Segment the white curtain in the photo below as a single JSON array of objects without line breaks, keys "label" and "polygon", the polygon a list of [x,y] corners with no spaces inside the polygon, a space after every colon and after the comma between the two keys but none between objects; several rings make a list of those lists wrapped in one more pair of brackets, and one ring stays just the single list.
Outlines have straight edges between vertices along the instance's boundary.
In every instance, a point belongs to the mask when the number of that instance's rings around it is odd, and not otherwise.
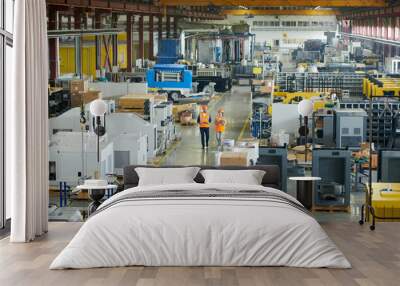
[{"label": "white curtain", "polygon": [[11,188],[11,233],[10,242],[28,242],[48,231],[48,224],[48,100],[48,56],[46,6],[45,0],[15,0],[14,49],[15,62],[13,80],[14,94],[7,99],[9,109],[6,116],[7,128],[6,132],[7,168],[7,187]]}]

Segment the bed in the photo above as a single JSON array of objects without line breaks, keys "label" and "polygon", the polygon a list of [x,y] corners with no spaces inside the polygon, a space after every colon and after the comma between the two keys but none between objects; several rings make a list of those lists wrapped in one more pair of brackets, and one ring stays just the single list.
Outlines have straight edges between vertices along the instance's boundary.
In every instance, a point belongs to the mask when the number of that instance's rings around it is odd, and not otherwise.
[{"label": "bed", "polygon": [[[51,264],[49,269],[92,268],[96,267],[145,266],[282,266],[316,268],[322,267],[337,268],[350,268],[351,265],[317,222],[296,199],[277,189],[281,186],[278,166],[253,166],[248,168],[266,171],[261,185],[205,183],[200,173],[195,177],[195,183],[147,186],[138,186],[139,178],[135,170],[137,166],[130,166],[124,169],[125,190],[115,195],[103,203],[96,212],[86,221],[73,239]],[[215,167],[202,167],[202,169],[215,169]],[[223,169],[244,169],[229,167]]]}]

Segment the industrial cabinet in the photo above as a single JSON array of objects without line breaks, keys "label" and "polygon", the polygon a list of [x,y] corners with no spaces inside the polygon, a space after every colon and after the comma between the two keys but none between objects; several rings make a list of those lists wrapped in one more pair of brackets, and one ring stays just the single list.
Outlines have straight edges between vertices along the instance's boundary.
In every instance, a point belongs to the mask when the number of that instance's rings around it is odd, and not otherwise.
[{"label": "industrial cabinet", "polygon": [[287,167],[288,169],[287,158],[288,152],[286,146],[284,147],[279,147],[275,148],[271,147],[260,147],[259,150],[259,157],[257,163],[259,165],[278,165],[280,169],[281,179],[282,183],[281,185],[282,191],[287,192]]},{"label": "industrial cabinet", "polygon": [[316,181],[314,196],[314,206],[321,207],[325,206],[346,207],[350,205],[351,179],[351,169],[352,163],[351,158],[351,151],[340,149],[313,149],[312,174],[313,177],[320,177],[321,181]]},{"label": "industrial cabinet", "polygon": [[367,116],[366,112],[362,109],[340,109],[336,111],[336,148],[359,148],[362,142],[366,142],[367,126]]},{"label": "industrial cabinet", "polygon": [[393,183],[400,183],[400,149],[395,149],[387,150],[381,149],[379,150],[378,163],[378,181],[382,182]]}]

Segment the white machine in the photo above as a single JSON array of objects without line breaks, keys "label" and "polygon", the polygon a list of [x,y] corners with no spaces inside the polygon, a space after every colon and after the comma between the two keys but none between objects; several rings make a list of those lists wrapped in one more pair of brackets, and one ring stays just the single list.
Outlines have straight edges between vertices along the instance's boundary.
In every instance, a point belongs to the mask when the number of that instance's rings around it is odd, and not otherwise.
[{"label": "white machine", "polygon": [[[54,185],[57,186],[59,182],[65,182],[69,185],[79,185],[78,178],[93,177],[98,166],[97,162],[96,143],[96,135],[85,132],[68,132],[60,131],[52,136],[49,146],[49,177],[50,185]],[[102,147],[102,141],[99,146]]]},{"label": "white machine", "polygon": [[139,116],[133,113],[115,113],[107,116],[106,127],[106,136],[111,137],[116,137],[121,134],[125,134],[146,135],[147,139],[147,159],[153,159],[156,155],[158,150],[157,139],[157,125],[144,120]]},{"label": "white machine", "polygon": [[120,134],[102,150],[101,155],[101,174],[103,178],[109,173],[121,175],[123,174],[123,168],[129,165],[147,165],[147,141],[148,139],[146,135],[142,136],[133,134]]},{"label": "white machine", "polygon": [[[49,119],[49,135],[50,137],[60,131],[70,131],[68,132],[77,131],[75,132],[81,131],[81,107],[74,107],[58,116]],[[93,130],[92,121],[92,116],[89,110],[90,105],[88,103],[85,107],[83,114],[86,121],[85,125],[86,125],[85,131]],[[115,113],[115,100],[106,100],[107,108],[106,116]]]},{"label": "white machine", "polygon": [[49,175],[50,185],[57,186],[59,182],[65,182],[72,187],[80,184],[79,179],[93,178],[96,171],[100,171],[100,175],[104,178],[105,174],[112,173],[116,173],[121,174],[122,168],[128,165],[147,164],[147,145],[148,137],[144,134],[121,134],[117,136],[112,136],[106,135],[101,138],[100,143],[100,150],[101,154],[100,165],[97,161],[96,143],[97,138],[94,133],[86,132],[65,132],[61,131],[52,136],[49,146]]},{"label": "white machine", "polygon": [[172,141],[176,139],[176,129],[175,124],[173,118],[173,103],[169,101],[170,102],[163,102],[156,105],[154,107],[153,113],[154,115],[151,122],[157,126],[157,131],[158,137],[157,139],[158,153],[163,153],[168,147],[172,142]]}]

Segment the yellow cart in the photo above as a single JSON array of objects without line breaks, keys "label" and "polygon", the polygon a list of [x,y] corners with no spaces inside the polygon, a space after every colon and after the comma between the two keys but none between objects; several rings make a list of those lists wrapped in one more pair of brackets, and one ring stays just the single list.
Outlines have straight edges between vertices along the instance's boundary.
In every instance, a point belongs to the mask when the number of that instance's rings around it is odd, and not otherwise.
[{"label": "yellow cart", "polygon": [[372,191],[367,186],[366,193],[366,203],[362,207],[361,214],[361,218],[359,222],[361,225],[368,221],[372,221],[370,227],[371,231],[375,229],[375,221],[400,221],[400,183],[372,183]]}]

